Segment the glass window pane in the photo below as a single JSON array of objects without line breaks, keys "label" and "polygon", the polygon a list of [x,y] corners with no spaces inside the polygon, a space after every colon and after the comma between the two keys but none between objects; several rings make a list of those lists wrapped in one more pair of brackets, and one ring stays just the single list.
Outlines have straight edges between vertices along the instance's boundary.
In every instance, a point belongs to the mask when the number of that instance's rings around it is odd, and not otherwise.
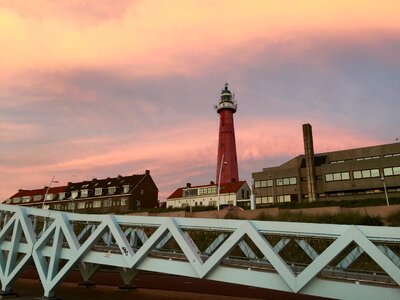
[{"label": "glass window pane", "polygon": [[283,178],[283,185],[289,185],[290,181],[289,182],[289,178]]},{"label": "glass window pane", "polygon": [[283,183],[282,179],[276,179],[276,184],[277,186],[281,186]]},{"label": "glass window pane", "polygon": [[297,182],[296,177],[291,177],[290,179],[290,183],[291,185],[295,185]]},{"label": "glass window pane", "polygon": [[393,174],[393,169],[391,168],[384,168],[384,175],[387,176],[392,176]]},{"label": "glass window pane", "polygon": [[334,173],[333,176],[333,180],[336,181],[341,180],[341,173]]},{"label": "glass window pane", "polygon": [[358,179],[362,178],[362,176],[361,171],[353,171],[353,177],[354,179]]},{"label": "glass window pane", "polygon": [[267,185],[265,180],[261,181],[261,187],[266,187]]},{"label": "glass window pane", "polygon": [[255,181],[255,188],[259,188],[260,186],[260,181]]},{"label": "glass window pane", "polygon": [[349,180],[350,178],[349,172],[342,172],[341,174],[342,180]]},{"label": "glass window pane", "polygon": [[267,185],[268,187],[272,187],[273,185],[273,180],[267,180]]},{"label": "glass window pane", "polygon": [[370,170],[362,170],[362,176],[363,178],[367,178],[371,177],[371,175]]},{"label": "glass window pane", "polygon": [[325,181],[329,182],[327,181],[333,181],[333,174],[325,174]]},{"label": "glass window pane", "polygon": [[400,175],[400,167],[393,167],[393,174],[396,175]]},{"label": "glass window pane", "polygon": [[380,175],[379,169],[372,169],[371,172],[371,177],[379,177]]}]

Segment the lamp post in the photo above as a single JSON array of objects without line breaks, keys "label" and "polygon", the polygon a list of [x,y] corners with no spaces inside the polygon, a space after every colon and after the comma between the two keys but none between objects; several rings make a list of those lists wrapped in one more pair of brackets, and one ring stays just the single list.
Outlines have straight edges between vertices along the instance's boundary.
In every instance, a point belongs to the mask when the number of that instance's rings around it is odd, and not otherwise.
[{"label": "lamp post", "polygon": [[383,175],[381,178],[381,181],[382,179],[385,194],[386,202],[387,206],[391,205],[389,203],[389,201],[386,187],[385,179]]},{"label": "lamp post", "polygon": [[53,176],[52,180],[51,180],[49,185],[47,187],[44,197],[42,204],[42,209],[46,208],[45,207],[45,203],[48,192],[52,184],[53,183],[57,183],[59,182],[54,180],[55,176]]},{"label": "lamp post", "polygon": [[224,161],[224,154],[222,154],[220,166],[219,172],[218,187],[217,205],[217,209],[219,212],[220,208],[220,193],[221,179],[222,169],[223,165],[227,165],[228,163]]}]

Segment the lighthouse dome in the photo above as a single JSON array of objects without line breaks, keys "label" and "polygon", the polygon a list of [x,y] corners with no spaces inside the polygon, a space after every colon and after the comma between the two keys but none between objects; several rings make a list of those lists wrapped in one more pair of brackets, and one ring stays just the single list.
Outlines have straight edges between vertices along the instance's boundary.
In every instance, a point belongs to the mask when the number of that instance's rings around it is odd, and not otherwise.
[{"label": "lighthouse dome", "polygon": [[234,103],[233,95],[229,89],[228,88],[228,83],[226,83],[224,88],[221,93],[220,101],[218,106],[216,106],[218,114],[221,110],[226,109],[236,112],[237,106],[235,102]]},{"label": "lighthouse dome", "polygon": [[221,93],[221,101],[228,101],[226,100],[230,101],[232,98],[232,94],[230,90],[228,88],[228,83],[226,83],[224,88]]}]

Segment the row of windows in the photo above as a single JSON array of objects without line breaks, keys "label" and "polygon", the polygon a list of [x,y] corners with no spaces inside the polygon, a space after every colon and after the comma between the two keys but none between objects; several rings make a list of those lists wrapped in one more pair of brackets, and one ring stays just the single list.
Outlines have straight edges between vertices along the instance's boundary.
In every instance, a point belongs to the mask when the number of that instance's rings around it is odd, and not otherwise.
[{"label": "row of windows", "polygon": [[257,197],[255,198],[256,202],[256,204],[273,204],[274,202],[273,196],[265,196],[261,197]]},{"label": "row of windows", "polygon": [[[297,178],[295,177],[286,177],[284,178],[276,178],[275,180],[276,186],[297,185]],[[273,185],[273,180],[271,179],[269,180],[259,180],[254,182],[254,187],[257,188],[272,187]]]},{"label": "row of windows", "polygon": [[[356,179],[371,178],[380,177],[381,175],[380,170],[378,169],[363,169],[365,170],[361,170],[353,171],[353,178]],[[350,172],[337,172],[335,173],[331,173],[325,174],[325,181],[329,182],[332,181],[336,181],[349,180],[350,178]],[[392,167],[384,168],[383,171],[383,175],[386,176],[391,176],[400,175],[400,166],[395,166],[397,167]]]},{"label": "row of windows", "polygon": [[325,181],[329,182],[332,181],[336,181],[349,180],[350,178],[350,176],[349,172],[337,172],[335,173],[331,173],[325,174]]},{"label": "row of windows", "polygon": [[353,178],[356,179],[367,178],[380,177],[380,173],[379,169],[364,169],[366,170],[354,171],[353,172]]},{"label": "row of windows", "polygon": [[[380,169],[367,169],[361,170],[353,171],[353,178],[356,179],[372,178],[376,177],[380,177]],[[350,180],[350,174],[349,170],[344,172],[340,172],[330,173],[325,174],[325,182],[339,181]],[[277,186],[292,185],[298,184],[297,183],[296,177],[288,177],[284,178],[279,178],[275,179]],[[400,175],[400,166],[395,166],[397,167],[392,167],[384,168],[383,171],[384,176],[389,176]],[[254,182],[254,188],[273,187],[273,180],[272,179],[268,180],[259,180]]]},{"label": "row of windows", "polygon": [[[119,206],[123,206],[127,205],[127,198],[121,198],[120,201],[113,201],[110,199],[90,201],[91,202],[86,202],[82,201],[77,203],[71,202],[70,202],[66,205],[61,203],[55,204],[51,207],[56,210],[63,210],[67,209],[69,210],[78,209],[97,208],[106,207]],[[140,202],[138,199],[136,202],[136,206],[140,206]]]},{"label": "row of windows", "polygon": [[391,167],[385,168],[383,169],[384,173],[384,176],[389,176],[400,175],[400,166],[395,166],[397,167]]},{"label": "row of windows", "polygon": [[[260,205],[261,204],[274,204],[274,197],[272,196],[264,196],[260,197],[257,197],[255,198],[256,202],[256,204]],[[291,195],[287,194],[288,195],[277,195],[276,198],[277,203],[291,202]]]},{"label": "row of windows", "polygon": [[[32,197],[30,196],[26,196],[22,197],[16,197],[11,200],[12,199],[7,199],[7,203],[26,203],[31,201]],[[55,199],[55,195],[51,193],[49,193],[44,196],[42,195],[34,195],[33,197],[33,201],[42,201],[44,197],[45,202],[46,201],[50,201]],[[80,198],[84,198],[89,196],[89,190],[87,189],[83,189],[81,190],[80,191]],[[99,196],[103,195],[104,188],[95,188],[95,196]],[[74,199],[78,198],[79,194],[79,190],[71,191],[71,195],[70,199]],[[108,187],[107,189],[108,195],[113,195],[116,191],[116,187]],[[62,200],[66,199],[66,192],[62,192],[58,194],[58,200]],[[130,189],[130,185],[124,185],[123,188],[123,193],[125,194],[129,193]],[[143,195],[145,190],[141,190],[141,194]]]},{"label": "row of windows", "polygon": [[[365,160],[378,159],[382,157],[378,155],[379,156],[373,156],[363,157],[352,159],[347,159],[331,161],[330,164],[343,163],[346,161],[361,161]],[[400,156],[400,153],[394,153],[392,154],[387,154],[383,155],[383,158],[395,157]]]},{"label": "row of windows", "polygon": [[199,195],[216,194],[216,192],[217,194],[216,187],[205,187],[204,188],[200,188],[198,189],[198,193]]}]

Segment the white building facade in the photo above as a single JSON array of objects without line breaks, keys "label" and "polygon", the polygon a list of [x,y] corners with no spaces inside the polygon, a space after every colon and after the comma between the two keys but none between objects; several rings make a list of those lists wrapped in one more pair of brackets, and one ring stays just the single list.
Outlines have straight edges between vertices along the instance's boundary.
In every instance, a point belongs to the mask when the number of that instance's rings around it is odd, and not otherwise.
[{"label": "white building facade", "polygon": [[223,207],[226,206],[239,206],[245,208],[250,208],[250,195],[251,191],[249,186],[246,181],[239,181],[237,182],[223,183],[220,187],[220,192],[218,196],[218,185],[212,182],[208,185],[192,186],[189,183],[184,187],[179,188],[167,198],[167,207],[172,208],[181,208],[203,206]]}]

